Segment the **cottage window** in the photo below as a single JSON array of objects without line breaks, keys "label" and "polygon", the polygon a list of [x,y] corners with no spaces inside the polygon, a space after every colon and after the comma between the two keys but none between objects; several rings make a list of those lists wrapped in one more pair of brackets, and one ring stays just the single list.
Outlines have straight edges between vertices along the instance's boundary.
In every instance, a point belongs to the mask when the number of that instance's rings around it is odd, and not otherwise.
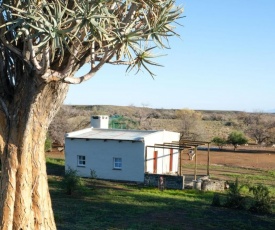
[{"label": "cottage window", "polygon": [[114,158],[114,166],[113,164],[114,169],[122,169],[122,158]]},{"label": "cottage window", "polygon": [[78,166],[82,166],[82,167],[86,165],[86,157],[82,155],[78,155],[77,158],[78,156],[77,160],[78,158]]}]

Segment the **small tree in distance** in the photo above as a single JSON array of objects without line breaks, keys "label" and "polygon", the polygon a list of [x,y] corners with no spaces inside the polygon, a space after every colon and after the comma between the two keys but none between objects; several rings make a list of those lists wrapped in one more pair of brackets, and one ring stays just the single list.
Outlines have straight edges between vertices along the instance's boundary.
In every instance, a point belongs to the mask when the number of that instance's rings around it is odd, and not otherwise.
[{"label": "small tree in distance", "polygon": [[225,144],[226,146],[227,140],[225,138],[219,137],[215,137],[210,141],[213,143],[218,146],[219,149],[221,150],[222,149]]},{"label": "small tree in distance", "polygon": [[230,133],[227,139],[227,143],[232,144],[234,147],[234,151],[235,151],[239,144],[240,145],[245,144],[249,141],[247,139],[242,132],[234,131],[231,133]]},{"label": "small tree in distance", "polygon": [[200,139],[200,134],[201,130],[200,126],[201,116],[202,116],[200,112],[197,112],[193,110],[187,109],[176,110],[176,116],[181,122],[178,128],[178,130],[181,134],[181,139],[187,139],[196,140]]}]

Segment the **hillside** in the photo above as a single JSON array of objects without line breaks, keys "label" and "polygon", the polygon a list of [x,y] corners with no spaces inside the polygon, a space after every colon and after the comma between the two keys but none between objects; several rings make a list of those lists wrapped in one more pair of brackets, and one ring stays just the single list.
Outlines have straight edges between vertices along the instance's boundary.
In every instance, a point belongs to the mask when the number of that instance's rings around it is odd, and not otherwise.
[{"label": "hillside", "polygon": [[[192,117],[186,121],[186,117],[179,116],[179,110],[173,109],[156,109],[145,107],[125,106],[103,105],[80,106],[74,105],[64,105],[55,118],[50,127],[50,135],[52,139],[59,140],[63,138],[64,133],[85,128],[90,126],[90,117],[93,115],[109,115],[114,122],[111,128],[144,129],[149,130],[167,130],[181,132],[186,129],[187,123],[191,128],[193,133],[196,133],[196,139],[206,141],[210,141],[215,136],[226,136],[234,130],[245,131],[245,126],[242,120],[247,117],[254,119],[259,116],[258,113],[247,113],[239,111],[221,111],[201,110],[193,111],[198,115],[199,119],[196,118],[196,123],[192,122]],[[261,117],[275,124],[275,114],[261,113]]]}]

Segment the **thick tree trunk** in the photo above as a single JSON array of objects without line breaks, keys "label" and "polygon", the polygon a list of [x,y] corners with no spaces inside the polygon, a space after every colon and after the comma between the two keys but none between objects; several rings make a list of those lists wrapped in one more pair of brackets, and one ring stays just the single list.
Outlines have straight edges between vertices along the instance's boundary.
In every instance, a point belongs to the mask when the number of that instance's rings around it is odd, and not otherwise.
[{"label": "thick tree trunk", "polygon": [[68,85],[60,82],[55,82],[47,84],[40,84],[33,82],[25,87],[21,87],[13,101],[8,108],[9,118],[2,119],[0,131],[0,145],[2,168],[0,189],[1,193],[0,202],[0,222],[1,230],[11,230],[48,229],[56,229],[48,187],[45,159],[44,146],[47,131],[49,124],[63,102],[68,89]]}]

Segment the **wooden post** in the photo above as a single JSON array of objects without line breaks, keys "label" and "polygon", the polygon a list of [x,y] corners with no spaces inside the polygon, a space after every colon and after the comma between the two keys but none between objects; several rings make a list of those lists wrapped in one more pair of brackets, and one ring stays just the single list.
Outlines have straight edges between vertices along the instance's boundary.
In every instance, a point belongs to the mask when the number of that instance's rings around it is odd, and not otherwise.
[{"label": "wooden post", "polygon": [[181,150],[179,147],[179,175],[182,176],[182,161],[181,163],[182,160],[182,156],[181,158],[182,153],[181,155]]},{"label": "wooden post", "polygon": [[197,145],[195,148],[195,165],[194,176],[194,180],[196,180],[197,176]]},{"label": "wooden post", "polygon": [[145,160],[144,173],[148,172],[147,171],[147,152],[148,146],[146,146],[145,151]]},{"label": "wooden post", "polygon": [[209,177],[210,173],[210,143],[208,143],[208,155],[207,168],[207,174]]}]

